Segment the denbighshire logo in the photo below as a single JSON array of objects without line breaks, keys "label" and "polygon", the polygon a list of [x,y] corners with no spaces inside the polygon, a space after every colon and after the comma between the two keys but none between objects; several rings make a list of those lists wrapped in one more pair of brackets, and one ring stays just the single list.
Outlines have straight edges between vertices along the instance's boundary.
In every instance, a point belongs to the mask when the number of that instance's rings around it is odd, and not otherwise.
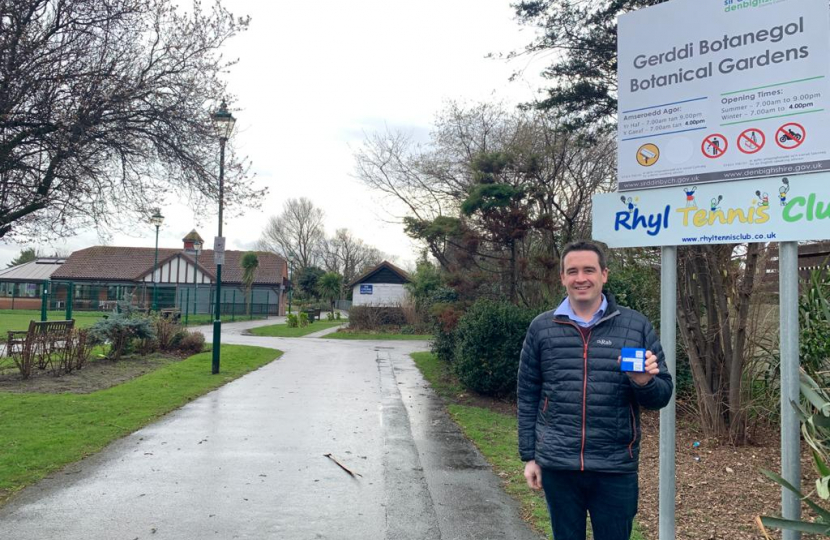
[{"label": "denbighshire logo", "polygon": [[609,346],[612,345],[612,341],[611,340],[603,339],[597,339],[596,344],[605,346]]},{"label": "denbighshire logo", "polygon": [[780,2],[782,0],[723,0],[724,8],[725,12],[735,11],[748,8],[754,8]]}]

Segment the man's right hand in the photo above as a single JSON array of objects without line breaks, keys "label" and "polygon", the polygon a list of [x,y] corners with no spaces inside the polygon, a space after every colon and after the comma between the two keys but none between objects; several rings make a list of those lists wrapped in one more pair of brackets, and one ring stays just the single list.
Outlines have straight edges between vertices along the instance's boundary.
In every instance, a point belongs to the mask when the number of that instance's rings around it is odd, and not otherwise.
[{"label": "man's right hand", "polygon": [[526,463],[524,471],[524,475],[530,488],[536,490],[542,489],[542,472],[540,466],[533,460],[531,460]]}]

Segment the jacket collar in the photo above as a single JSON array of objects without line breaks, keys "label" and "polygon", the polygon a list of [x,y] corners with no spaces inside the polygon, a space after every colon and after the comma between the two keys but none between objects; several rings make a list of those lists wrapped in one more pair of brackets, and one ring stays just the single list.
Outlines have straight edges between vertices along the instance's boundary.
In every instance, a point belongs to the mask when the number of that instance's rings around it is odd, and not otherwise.
[{"label": "jacket collar", "polygon": [[[601,319],[596,324],[601,323],[610,318],[619,314],[618,305],[615,300],[614,295],[606,291],[603,291],[607,302],[607,307]],[[569,316],[562,314],[558,315],[554,315],[554,319],[560,321],[570,321]],[[563,300],[567,299],[567,295]]]}]

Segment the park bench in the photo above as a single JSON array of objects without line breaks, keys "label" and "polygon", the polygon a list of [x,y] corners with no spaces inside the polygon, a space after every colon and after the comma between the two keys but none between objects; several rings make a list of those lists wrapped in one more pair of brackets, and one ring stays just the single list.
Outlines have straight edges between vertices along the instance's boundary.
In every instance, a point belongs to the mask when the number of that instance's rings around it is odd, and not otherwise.
[{"label": "park bench", "polygon": [[175,323],[179,323],[181,319],[182,314],[180,310],[176,308],[166,308],[160,310],[160,314],[163,319],[168,319]]},{"label": "park bench", "polygon": [[303,311],[307,315],[309,323],[313,323],[315,320],[319,320],[320,318],[321,310],[319,309],[307,309]]},{"label": "park bench", "polygon": [[63,351],[69,343],[74,326],[75,320],[47,321],[37,321],[31,320],[27,331],[8,331],[7,356],[14,361],[25,377],[31,373],[31,368],[36,365],[40,369],[45,369],[51,362],[52,353]]},{"label": "park bench", "polygon": [[37,342],[42,343],[50,342],[54,341],[54,347],[61,347],[65,344],[67,336],[70,334],[74,327],[74,320],[49,321],[37,321],[31,320],[27,331],[9,331],[7,344],[9,357],[15,353],[20,353],[27,343],[34,344]]}]

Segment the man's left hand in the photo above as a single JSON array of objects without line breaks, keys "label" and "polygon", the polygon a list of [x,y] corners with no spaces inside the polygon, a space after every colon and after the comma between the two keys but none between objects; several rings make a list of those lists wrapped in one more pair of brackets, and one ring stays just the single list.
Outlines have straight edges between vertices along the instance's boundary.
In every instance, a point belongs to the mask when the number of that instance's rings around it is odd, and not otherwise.
[{"label": "man's left hand", "polygon": [[657,356],[650,351],[646,351],[645,371],[641,373],[637,372],[626,372],[633,383],[639,386],[645,386],[655,375],[659,374],[659,368],[657,360]]}]

